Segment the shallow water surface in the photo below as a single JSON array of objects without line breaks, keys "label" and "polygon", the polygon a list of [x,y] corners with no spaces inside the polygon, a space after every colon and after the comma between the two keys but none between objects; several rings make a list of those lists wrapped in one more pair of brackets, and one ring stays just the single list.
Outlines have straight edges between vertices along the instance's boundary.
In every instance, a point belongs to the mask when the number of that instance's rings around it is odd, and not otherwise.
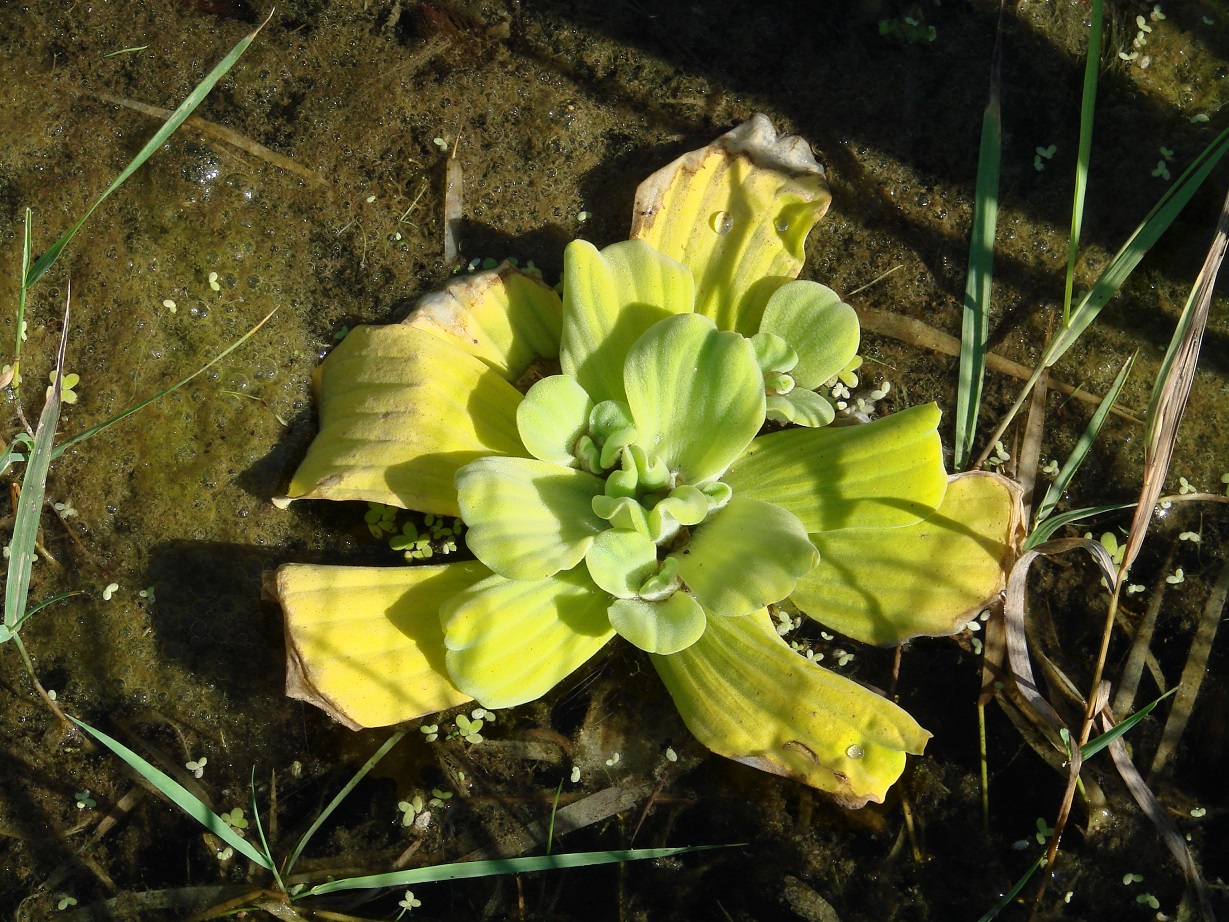
[{"label": "shallow water surface", "polygon": [[[286,512],[272,506],[314,433],[309,374],[349,326],[400,320],[414,300],[458,271],[443,259],[444,162],[454,148],[465,174],[460,272],[473,260],[514,256],[557,280],[564,243],[579,235],[601,245],[626,237],[634,187],[652,171],[762,110],[783,131],[807,137],[828,171],[835,204],[808,240],[807,276],[845,293],[857,309],[895,312],[958,336],[981,117],[998,10],[991,2],[808,4],[623,4],[301,0],[285,3],[196,113],[213,127],[187,124],[93,216],[57,265],[30,291],[20,407],[35,419],[72,288],[66,371],[82,376],[60,430],[73,435],[194,371],[277,308],[259,334],[192,383],[71,451],[52,467],[41,544],[31,599],[82,592],[37,614],[22,632],[40,678],[62,706],[175,771],[219,812],[250,807],[252,771],[275,853],[286,854],[313,817],[392,731],[347,732],[312,708],[284,699],[280,612],[260,599],[260,573],[287,561],[399,564],[401,557],[368,533],[362,504],[297,503]],[[1052,822],[1064,784],[995,703],[987,707],[990,824],[982,828],[976,700],[981,660],[969,633],[910,645],[894,682],[900,699],[936,736],[884,806],[845,812],[797,785],[705,754],[688,736],[650,667],[616,646],[542,701],[499,716],[478,746],[444,738],[429,744],[416,726],[322,829],[298,870],[346,875],[459,859],[550,815],[560,781],[560,805],[609,788],[632,806],[560,841],[566,851],[692,844],[751,843],[660,862],[417,887],[416,918],[977,919],[1024,871],[1036,850],[1037,817]],[[0,353],[12,360],[24,209],[31,208],[36,253],[81,215],[156,129],[135,103],[171,109],[268,10],[242,0],[7,5],[0,10],[0,306]],[[61,728],[34,692],[11,643],[0,648],[0,853],[0,914],[28,920],[55,917],[188,918],[271,883],[126,774],[117,760]],[[1113,3],[1110,8],[1079,281],[1086,285],[1185,165],[1224,127],[1229,20],[1216,3],[1176,4]],[[1088,3],[1023,0],[1007,5],[1002,29],[1004,154],[991,348],[1023,364],[1035,361],[1060,307]],[[1046,919],[1152,918],[1146,893],[1173,919],[1183,892],[1181,873],[1103,755],[1086,772],[1106,802],[1076,816],[1041,907]],[[1223,166],[1055,375],[1099,395],[1131,352],[1140,353],[1122,405],[1141,415],[1163,351],[1207,247],[1228,176]],[[1153,655],[1166,687],[1176,683],[1223,557],[1224,504],[1178,504],[1158,521],[1132,577],[1147,589],[1123,604],[1127,632],[1163,592]],[[1229,875],[1226,857],[1208,845],[1225,839],[1227,666],[1219,639],[1191,723],[1172,763],[1150,782],[1213,881]],[[1170,477],[1216,493],[1229,466],[1229,304],[1217,297]],[[1106,600],[1084,559],[1039,566],[1032,642],[1078,683],[1088,683]],[[955,403],[955,359],[868,332],[864,383],[893,385],[881,412],[937,399],[950,419]],[[1074,486],[1071,505],[1131,502],[1139,489],[1142,427],[1116,418]],[[1043,457],[1065,459],[1092,408],[1051,392]],[[840,671],[881,689],[894,684],[892,652],[856,648]],[[404,825],[398,803],[438,787],[455,794],[423,830]],[[402,891],[326,907],[352,918],[393,918]],[[983,401],[983,439],[1020,382],[991,374]],[[1134,751],[1146,769],[1164,725],[1153,716],[1133,731]],[[809,624],[798,635],[835,667],[843,643]],[[5,393],[5,440],[20,429],[17,394]],[[1107,672],[1116,679],[1127,649],[1118,633]],[[1116,531],[1128,518],[1104,518],[1093,531]],[[1139,704],[1156,696],[1155,677],[1143,680]],[[1153,31],[1133,50],[1140,15]],[[179,767],[208,759],[200,778]]]}]

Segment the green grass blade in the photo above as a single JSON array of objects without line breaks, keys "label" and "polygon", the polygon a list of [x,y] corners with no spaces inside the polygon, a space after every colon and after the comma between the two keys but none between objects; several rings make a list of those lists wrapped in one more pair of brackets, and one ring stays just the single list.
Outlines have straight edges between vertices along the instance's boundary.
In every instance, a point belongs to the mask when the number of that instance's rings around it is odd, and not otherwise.
[{"label": "green grass blade", "polygon": [[301,838],[284,865],[284,874],[289,875],[309,842],[320,827],[376,764],[378,764],[405,735],[405,731],[397,731],[376,751],[324,809],[311,825]]},{"label": "green grass blade", "polygon": [[962,471],[968,464],[975,435],[984,378],[993,269],[994,243],[997,220],[1002,131],[1000,102],[998,49],[996,44],[989,99],[983,116],[976,184],[976,191],[969,257],[968,277],[963,308],[962,333],[958,383],[958,399],[955,421],[954,468]]},{"label": "green grass blade", "polygon": [[298,898],[325,894],[344,890],[407,886],[424,883],[598,865],[673,856],[685,853],[729,846],[700,846],[578,853],[454,863],[327,882],[300,893]]},{"label": "green grass blade", "polygon": [[1037,508],[1034,521],[1039,524],[1046,519],[1056,506],[1082,462],[1090,450],[1103,424],[1114,404],[1128,376],[1134,360],[1133,355],[1124,364],[1109,391],[1101,401],[1077,443]]},{"label": "green grass blade", "polygon": [[18,452],[19,446],[28,449],[33,445],[33,440],[23,432],[19,432],[14,436],[13,441],[6,445],[0,455],[0,474],[4,473],[12,463],[25,461],[29,457]]},{"label": "green grass blade", "polygon": [[1214,139],[1161,198],[1116,254],[1072,313],[1070,322],[1047,347],[1042,362],[1047,367],[1052,367],[1076,341],[1110,299],[1121,287],[1138,264],[1187,204],[1229,148],[1229,127]]},{"label": "green grass blade", "polygon": [[1043,853],[1036,861],[1032,863],[1022,876],[993,908],[988,910],[977,922],[989,922],[997,917],[1001,911],[1009,906],[1035,873],[1047,862],[1047,854]]},{"label": "green grass blade", "polygon": [[1068,241],[1068,259],[1066,272],[1063,317],[1064,328],[1069,325],[1074,282],[1074,272],[1081,233],[1089,163],[1090,159],[1096,97],[1100,63],[1103,17],[1103,0],[1094,0],[1091,21],[1088,52],[1086,58],[1080,115],[1080,132],[1078,144],[1071,228]]},{"label": "green grass blade", "polygon": [[188,96],[172,114],[121,173],[76,223],[63,233],[23,276],[23,289],[28,288],[37,282],[56,260],[96,209],[159,149],[206,97],[215,85],[234,65],[264,26],[263,22],[259,27],[239,41],[223,59]]},{"label": "green grass blade", "polygon": [[271,870],[279,890],[286,894],[286,890],[281,876],[278,871],[260,818],[259,805],[257,801],[255,782],[255,766],[251,770],[250,789],[253,820],[261,845],[261,853],[268,862],[266,866]]},{"label": "green grass blade", "polygon": [[69,448],[90,438],[185,385],[223,359],[245,342],[265,325],[278,310],[275,308],[250,330],[207,363],[183,379],[100,423],[67,439],[53,450],[52,458],[58,458]]},{"label": "green grass blade", "polygon": [[69,322],[69,309],[66,304],[61,338],[58,350],[53,384],[43,407],[29,454],[16,514],[10,548],[5,592],[4,625],[11,631],[24,619],[30,584],[34,553],[49,467],[53,454],[52,446],[61,406],[62,372]]},{"label": "green grass blade", "polygon": [[1177,692],[1179,688],[1175,687],[1125,719],[1106,732],[1089,741],[1080,747],[1081,756],[1085,760],[1109,746],[1113,741],[1127,732],[1150,713],[1161,701]]},{"label": "green grass blade", "polygon": [[59,601],[78,595],[83,594],[84,590],[74,590],[57,595],[26,611],[12,626],[6,625],[0,626],[0,642],[6,641],[18,632],[26,621],[43,609]]},{"label": "green grass blade", "polygon": [[1125,503],[1076,509],[1049,518],[1034,529],[1025,542],[1022,551],[1027,551],[1049,540],[1056,531],[1066,525],[1101,514],[1133,508],[1136,503]]},{"label": "green grass blade", "polygon": [[129,748],[102,732],[69,715],[70,719],[127,763],[182,810],[232,847],[262,867],[272,871],[272,865],[266,857],[250,843],[237,834],[229,825],[184,787]]}]

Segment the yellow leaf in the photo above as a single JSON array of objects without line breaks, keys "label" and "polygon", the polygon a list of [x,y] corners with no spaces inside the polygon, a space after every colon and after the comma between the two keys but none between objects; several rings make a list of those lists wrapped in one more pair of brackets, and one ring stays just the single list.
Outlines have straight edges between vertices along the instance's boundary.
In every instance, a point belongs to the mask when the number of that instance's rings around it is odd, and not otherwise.
[{"label": "yellow leaf", "polygon": [[496,369],[510,381],[517,381],[536,357],[553,358],[558,355],[561,335],[562,303],[555,291],[541,282],[521,272],[508,262],[497,269],[456,278],[440,291],[423,296],[403,324],[422,329],[448,341]]},{"label": "yellow leaf", "polygon": [[630,238],[642,240],[689,268],[696,280],[696,311],[712,318],[719,328],[750,336],[757,332],[766,301],[780,285],[797,277],[803,265],[805,237],[827,209],[831,199],[821,168],[802,139],[778,136],[765,115],[756,115],[707,147],[688,153],[643,181],[637,192]]},{"label": "yellow leaf", "polygon": [[527,456],[516,429],[516,410],[523,396],[497,371],[443,339],[413,326],[356,327],[316,370],[320,429],[281,503],[296,499],[362,500],[438,514],[459,516],[454,476],[458,468],[487,455]]},{"label": "yellow leaf", "polygon": [[288,662],[287,695],[314,704],[351,729],[386,726],[463,704],[472,698],[457,689],[446,673],[444,639],[439,614],[441,603],[490,574],[478,561],[435,566],[372,568],[289,564],[265,576],[265,593],[280,604],[285,614]]},{"label": "yellow leaf", "polygon": [[682,652],[651,658],[691,733],[712,751],[762,770],[792,778],[833,795],[844,806],[859,807],[870,801],[879,803],[904,769],[906,753],[921,754],[930,735],[903,709],[849,679],[830,672],[798,655],[776,634],[765,609],[744,618],[710,618],[701,638]]},{"label": "yellow leaf", "polygon": [[864,642],[889,645],[917,636],[942,636],[958,633],[1004,586],[1020,519],[1020,490],[1016,484],[997,474],[977,472],[952,476],[938,511],[915,525],[891,529],[847,529],[810,536],[820,551],[820,564],[799,581],[790,599],[804,612],[832,629]]}]

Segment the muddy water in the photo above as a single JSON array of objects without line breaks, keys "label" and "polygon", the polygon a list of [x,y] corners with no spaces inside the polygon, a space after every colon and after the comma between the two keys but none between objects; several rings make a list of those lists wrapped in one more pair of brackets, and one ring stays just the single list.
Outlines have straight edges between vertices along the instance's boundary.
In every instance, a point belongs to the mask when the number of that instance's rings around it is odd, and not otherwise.
[{"label": "muddy water", "polygon": [[[652,170],[758,111],[812,141],[832,180],[834,208],[809,239],[807,275],[847,293],[895,271],[851,300],[958,333],[978,136],[996,24],[994,4],[861,2],[818,13],[811,4],[348,3],[309,0],[285,4],[196,114],[247,144],[188,125],[94,215],[62,259],[30,293],[20,406],[37,415],[71,280],[67,370],[82,377],[60,429],[75,434],[191,373],[277,308],[260,333],[194,382],[70,452],[52,468],[48,498],[67,507],[62,522],[47,513],[32,599],[83,592],[42,612],[22,631],[41,679],[64,707],[174,767],[208,758],[198,789],[220,811],[248,805],[252,768],[262,804],[276,796],[281,854],[388,732],[351,733],[283,696],[280,615],[259,599],[259,572],[287,560],[395,564],[400,558],[368,533],[361,506],[270,506],[313,434],[308,375],[348,326],[400,319],[413,299],[453,274],[442,258],[443,166],[454,146],[466,176],[461,261],[514,255],[557,279],[563,244],[578,235],[603,245],[626,235],[634,186]],[[915,830],[907,834],[900,802],[847,814],[789,783],[701,756],[645,663],[618,649],[543,702],[501,716],[482,745],[428,745],[415,728],[318,836],[304,869],[384,870],[419,839],[415,862],[451,860],[545,815],[572,761],[587,769],[564,796],[665,780],[634,845],[752,842],[754,846],[605,871],[418,888],[425,918],[814,918],[869,919],[977,918],[1027,866],[1036,817],[1053,818],[1062,784],[993,705],[988,716],[992,815],[983,833],[977,784],[976,655],[968,638],[915,643],[902,660],[900,696],[937,737],[903,782]],[[0,6],[0,321],[4,361],[12,361],[23,210],[31,207],[36,252],[79,217],[150,136],[155,121],[121,101],[173,108],[264,12],[241,0],[176,3],[36,3]],[[0,843],[3,913],[43,919],[67,896],[121,918],[184,918],[228,898],[199,888],[263,880],[151,795],[94,842],[94,826],[136,787],[112,758],[57,730],[8,643],[0,652]],[[1060,300],[1087,5],[1034,0],[1010,5],[1003,26],[1004,159],[992,346],[1018,362],[1035,360]],[[1140,50],[1131,46],[1150,4],[1115,3],[1107,36],[1081,273],[1087,283],[1166,187],[1161,164],[1174,177],[1224,125],[1229,25],[1214,3],[1165,4]],[[1223,168],[1061,367],[1058,376],[1100,394],[1128,354],[1140,352],[1123,404],[1142,412],[1163,349],[1206,247],[1225,185]],[[1044,905],[1055,917],[1091,919],[1151,911],[1136,898],[1149,892],[1173,918],[1182,877],[1107,765],[1091,767],[1109,798],[1108,813],[1088,836],[1073,835]],[[1136,571],[1148,594],[1166,590],[1155,652],[1168,683],[1175,682],[1221,558],[1224,506],[1177,507],[1158,527]],[[1215,649],[1192,731],[1156,790],[1198,850],[1224,836],[1226,661]],[[1229,464],[1226,368],[1229,308],[1217,298],[1171,477],[1217,492]],[[1064,670],[1086,681],[1105,607],[1096,579],[1081,561],[1054,570],[1036,601]],[[954,408],[955,360],[871,334],[864,379],[893,385],[885,410],[933,399]],[[1115,420],[1071,497],[1077,505],[1130,501],[1139,481],[1141,428]],[[460,765],[470,779],[423,833],[403,827],[397,802],[446,783]],[[1051,397],[1044,457],[1063,459],[1089,416],[1086,404]],[[640,809],[564,840],[568,849],[627,847]],[[891,681],[891,654],[861,649],[842,671],[882,688]],[[984,420],[1010,403],[1018,382],[991,377]],[[365,918],[395,915],[399,892],[348,911]],[[839,644],[806,627],[802,635],[833,662]],[[1136,745],[1149,759],[1161,725],[1142,725]],[[17,397],[5,394],[5,439],[18,430]],[[1223,856],[1203,855],[1208,877],[1229,874]],[[528,762],[523,742],[556,739]],[[252,143],[293,161],[280,166]],[[1180,565],[1184,583],[1163,582]]]}]

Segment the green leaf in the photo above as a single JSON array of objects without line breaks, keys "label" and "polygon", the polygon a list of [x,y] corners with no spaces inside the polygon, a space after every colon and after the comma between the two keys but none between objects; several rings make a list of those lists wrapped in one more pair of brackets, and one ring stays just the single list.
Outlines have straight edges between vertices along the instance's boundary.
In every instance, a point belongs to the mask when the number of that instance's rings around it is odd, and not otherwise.
[{"label": "green leaf", "polygon": [[1068,239],[1068,255],[1066,271],[1063,308],[1063,324],[1065,328],[1070,322],[1070,314],[1074,282],[1074,274],[1082,228],[1087,178],[1090,160],[1097,88],[1101,62],[1102,29],[1103,23],[1103,0],[1093,0],[1088,50],[1086,54],[1080,113],[1080,132],[1078,140],[1071,226]]},{"label": "green leaf", "polygon": [[624,241],[599,251],[586,241],[575,240],[566,247],[564,263],[564,311],[560,362],[563,373],[574,376],[594,402],[624,399],[623,364],[630,348],[647,329],[668,316],[692,312],[695,285],[689,271],[642,241]]},{"label": "green leaf", "polygon": [[574,378],[564,375],[556,375],[539,380],[527,392],[516,413],[518,431],[525,446],[536,459],[574,467],[574,452],[577,440],[589,427],[589,416],[594,404]]},{"label": "green leaf", "polygon": [[912,524],[931,514],[940,505],[947,481],[937,429],[940,413],[934,404],[923,405],[865,424],[819,429],[791,429],[758,437],[722,478],[739,495],[776,504],[797,516],[809,533],[849,527],[894,527]]},{"label": "green leaf", "polygon": [[272,871],[273,866],[266,856],[238,834],[194,795],[176,781],[130,749],[109,736],[68,714],[72,721],[121,758],[189,816],[196,820],[232,847],[260,866]]},{"label": "green leaf", "polygon": [[438,865],[368,876],[331,881],[316,886],[297,895],[298,899],[347,890],[410,886],[425,883],[588,866],[667,857],[720,846],[700,846],[582,853],[499,859]]},{"label": "green leaf", "polygon": [[78,221],[60,236],[55,242],[35,263],[24,276],[23,288],[28,288],[37,282],[55,261],[95,210],[160,148],[206,97],[219,80],[228,73],[267,22],[268,18],[259,27],[241,39],[193,90],[142,148],[135,157]]},{"label": "green leaf", "polygon": [[763,424],[765,413],[763,378],[750,342],[738,333],[718,332],[712,321],[695,313],[664,319],[645,333],[631,348],[623,374],[627,398],[638,433],[637,443],[648,453],[662,458],[681,484],[697,485],[718,477],[742,453]]},{"label": "green leaf", "polygon": [[818,554],[803,525],[794,515],[775,505],[741,496],[736,492],[728,504],[711,518],[692,530],[689,544],[670,555],[679,562],[679,575],[701,604],[716,615],[741,617],[787,597],[794,589],[796,581],[817,564]]},{"label": "green leaf", "polygon": [[860,328],[856,312],[831,289],[812,281],[795,281],[781,286],[768,301],[760,326],[760,331],[778,335],[791,345],[798,354],[798,362],[791,372],[797,386],[809,391],[820,386],[840,372],[856,355],[860,336]]},{"label": "green leaf", "polygon": [[705,631],[706,615],[700,604],[686,591],[678,591],[661,601],[652,601],[636,598],[614,600],[609,609],[610,623],[618,634],[640,649],[650,653],[669,655],[688,648],[698,640]]},{"label": "green leaf", "polygon": [[976,472],[952,477],[940,508],[921,522],[899,528],[845,529],[811,535],[820,555],[819,565],[799,580],[790,600],[812,618],[841,633],[869,644],[893,645],[915,636],[943,636],[958,632],[1003,588],[1020,516],[1018,487],[999,475]]},{"label": "green leaf", "polygon": [[585,562],[593,581],[603,590],[620,599],[634,598],[645,581],[658,570],[657,545],[646,536],[635,530],[611,528],[598,535],[586,553]]},{"label": "green leaf", "polygon": [[1079,748],[1082,759],[1087,759],[1098,753],[1127,732],[1148,715],[1159,703],[1177,692],[1179,688],[1175,687],[1166,692],[1104,733],[1090,740]]},{"label": "green leaf", "polygon": [[813,391],[796,387],[784,396],[769,395],[766,402],[767,418],[776,422],[791,423],[801,426],[813,428],[821,428],[830,424],[835,418],[835,408],[827,398]]},{"label": "green leaf", "polygon": [[1119,504],[1080,508],[1047,518],[1047,520],[1034,528],[1024,543],[1021,552],[1027,551],[1049,540],[1052,535],[1064,526],[1097,515],[1135,507],[1135,503]]},{"label": "green leaf", "polygon": [[777,634],[765,610],[744,618],[711,618],[697,643],[671,656],[651,657],[691,733],[710,750],[759,769],[792,778],[833,795],[843,805],[854,807],[881,801],[904,769],[906,753],[921,753],[930,735],[903,709],[853,681],[817,666],[793,651]]},{"label": "green leaf", "polygon": [[968,261],[968,275],[963,305],[962,331],[955,426],[954,465],[958,471],[967,466],[976,431],[985,371],[995,236],[997,220],[1002,139],[1000,103],[999,50],[996,42],[992,66],[990,97],[983,115],[979,152],[973,220]]},{"label": "green leaf", "polygon": [[515,706],[539,698],[596,653],[614,634],[607,615],[610,597],[595,586],[584,567],[541,580],[519,581],[493,576],[447,600],[439,611],[444,628],[448,672],[458,687],[485,706],[496,709]]},{"label": "green leaf", "polygon": [[489,457],[475,461],[456,472],[456,485],[461,516],[468,528],[465,541],[474,555],[493,571],[511,580],[537,580],[571,568],[582,560],[594,537],[609,526],[593,512],[593,497],[603,495],[605,482],[587,473],[534,459]]},{"label": "green leaf", "polygon": [[25,619],[36,543],[49,466],[53,456],[52,448],[61,405],[62,373],[69,323],[69,310],[66,305],[53,380],[37,425],[24,474],[10,543],[4,609],[4,624],[11,635]]}]

